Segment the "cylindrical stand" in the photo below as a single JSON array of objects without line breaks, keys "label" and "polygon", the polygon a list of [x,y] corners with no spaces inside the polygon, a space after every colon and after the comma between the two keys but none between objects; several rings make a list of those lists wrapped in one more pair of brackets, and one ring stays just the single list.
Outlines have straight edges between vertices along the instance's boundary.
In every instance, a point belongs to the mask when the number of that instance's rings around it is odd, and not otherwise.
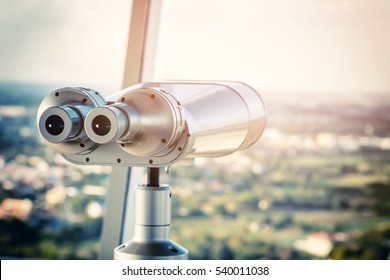
[{"label": "cylindrical stand", "polygon": [[135,220],[134,235],[133,239],[119,246],[114,249],[114,259],[118,260],[135,259],[160,259],[164,260],[173,259],[188,259],[188,251],[184,248],[170,240],[171,204],[171,188],[167,185],[152,186],[148,185],[138,185],[135,191]]}]

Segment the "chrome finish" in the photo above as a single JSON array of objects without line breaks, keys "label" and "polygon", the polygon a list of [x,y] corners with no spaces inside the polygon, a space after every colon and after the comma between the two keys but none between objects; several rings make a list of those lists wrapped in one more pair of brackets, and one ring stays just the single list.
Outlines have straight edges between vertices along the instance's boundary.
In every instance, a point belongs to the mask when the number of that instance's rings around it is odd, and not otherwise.
[{"label": "chrome finish", "polygon": [[83,155],[77,154],[63,154],[64,158],[75,164],[105,165],[120,166],[128,166],[151,167],[162,167],[169,166],[180,160],[183,155],[183,151],[186,149],[187,139],[185,132],[179,138],[172,148],[171,152],[163,156],[154,155],[148,156],[137,156],[124,151],[120,143],[113,142],[106,144],[97,146],[91,153]]},{"label": "chrome finish", "polygon": [[[40,134],[47,144],[59,153],[68,154],[82,154],[90,152],[96,147],[96,143],[90,140],[87,136],[84,130],[84,119],[89,111],[93,108],[104,105],[106,101],[99,93],[93,90],[84,88],[72,88],[68,87],[56,90],[49,94],[42,102],[37,113],[37,125]],[[59,130],[50,131],[55,124],[61,127]]]},{"label": "chrome finish", "polygon": [[148,88],[143,88],[135,90],[123,91],[117,100],[126,104],[138,113],[139,118],[137,125],[136,133],[130,134],[123,140],[120,146],[127,153],[138,156],[163,156],[171,152],[180,136],[185,131],[185,124],[184,117],[182,113],[180,105],[176,99],[168,93],[158,89]]},{"label": "chrome finish", "polygon": [[187,133],[189,136],[187,148],[185,152],[187,158],[196,157],[218,157],[227,155],[238,150],[247,149],[259,139],[265,129],[266,121],[266,110],[263,102],[259,94],[251,87],[243,83],[227,81],[221,82],[196,82],[172,81],[174,82],[150,83],[145,83],[137,85],[140,87],[156,87],[172,93],[184,109],[183,109],[188,129]]},{"label": "chrome finish", "polygon": [[[167,207],[167,205],[170,205],[171,199],[171,188],[166,185],[156,187],[138,186],[136,190],[136,199],[135,206],[137,210],[135,217],[135,224],[143,226],[156,225],[162,226],[162,227],[170,225],[171,215],[171,207]],[[150,210],[151,206],[155,208],[155,210]]]},{"label": "chrome finish", "polygon": [[104,144],[115,141],[122,141],[128,138],[134,138],[139,126],[137,123],[138,115],[131,107],[126,106],[126,104],[117,104],[100,107],[91,110],[88,114],[85,120],[85,129],[88,136],[95,142],[99,144]]},{"label": "chrome finish", "polygon": [[39,130],[42,136],[47,140],[53,143],[61,143],[65,141],[69,140],[77,136],[81,131],[83,124],[80,120],[80,114],[74,109],[70,107],[66,106],[58,106],[56,107],[51,107],[45,110],[42,114],[41,119],[39,123]]},{"label": "chrome finish", "polygon": [[[157,89],[147,88],[134,90],[122,91],[120,95],[114,96],[119,99],[114,104],[93,109],[87,116],[85,123],[85,128],[88,136],[97,143],[104,144],[115,141],[125,152],[135,156],[163,156],[171,152],[178,140],[185,130],[185,122],[178,101],[170,94]],[[110,129],[103,135],[98,135],[95,131],[95,119],[105,117],[110,124]]]},{"label": "chrome finish", "polygon": [[[54,145],[77,143],[81,136],[56,144],[51,140],[51,145],[61,152],[66,159],[77,164],[89,164],[125,166],[160,167],[170,166],[183,159],[191,159],[197,157],[221,157],[249,147],[257,141],[265,129],[266,121],[266,112],[264,104],[259,94],[252,88],[242,83],[229,82],[178,82],[144,83],[128,88],[108,97],[106,102],[96,108],[90,108],[85,120],[85,128],[87,139],[96,144],[88,149],[84,149],[82,154],[64,148],[60,149]],[[78,127],[72,117],[68,116],[70,131],[76,131]],[[70,108],[78,108],[71,104]],[[58,108],[57,112],[64,109]],[[82,130],[81,135],[86,135]]]},{"label": "chrome finish", "polygon": [[164,185],[157,187],[150,187],[142,185],[136,187],[135,194],[135,209],[134,236],[131,240],[119,246],[114,249],[114,259],[118,260],[131,259],[188,259],[188,251],[179,245],[170,240],[171,204],[171,187]]},{"label": "chrome finish", "polygon": [[258,92],[248,85],[243,83],[235,82],[224,82],[224,85],[232,88],[235,92],[239,94],[245,103],[247,107],[248,111],[249,123],[249,127],[247,135],[239,150],[247,149],[257,141],[261,136],[265,128],[266,124],[266,114],[267,116],[266,108],[262,99]]}]

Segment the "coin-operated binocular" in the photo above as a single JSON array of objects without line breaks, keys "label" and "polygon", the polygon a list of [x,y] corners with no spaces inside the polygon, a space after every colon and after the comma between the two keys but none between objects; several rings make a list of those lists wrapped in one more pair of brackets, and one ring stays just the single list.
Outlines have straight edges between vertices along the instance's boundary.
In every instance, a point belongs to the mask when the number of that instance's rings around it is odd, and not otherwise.
[{"label": "coin-operated binocular", "polygon": [[260,96],[254,89],[242,83],[234,82],[170,82],[138,84],[109,96],[104,97],[94,90],[80,87],[67,87],[52,92],[43,100],[38,110],[37,124],[40,134],[47,144],[69,161],[76,164],[92,165],[137,166],[148,168],[148,183],[137,187],[135,193],[135,219],[134,236],[132,240],[114,249],[114,259],[187,259],[188,251],[170,240],[171,200],[171,187],[159,183],[159,168],[168,167],[181,160],[199,157],[220,157],[249,147],[257,141],[263,133],[266,123],[266,114],[264,105]]}]

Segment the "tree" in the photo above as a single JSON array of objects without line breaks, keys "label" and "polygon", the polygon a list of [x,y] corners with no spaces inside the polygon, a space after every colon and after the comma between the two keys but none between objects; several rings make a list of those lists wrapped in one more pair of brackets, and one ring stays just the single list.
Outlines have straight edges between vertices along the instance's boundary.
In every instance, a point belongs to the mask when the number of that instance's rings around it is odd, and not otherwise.
[{"label": "tree", "polygon": [[379,183],[381,182],[369,184],[368,187],[372,204],[373,211],[379,216],[390,216],[390,181],[386,183]]},{"label": "tree", "polygon": [[361,236],[353,240],[351,240],[347,243],[344,243],[336,245],[329,255],[330,258],[335,259],[352,260],[350,259],[367,260],[387,260],[390,256],[390,247],[389,243],[390,239],[390,229],[382,231],[374,231],[368,232]]}]

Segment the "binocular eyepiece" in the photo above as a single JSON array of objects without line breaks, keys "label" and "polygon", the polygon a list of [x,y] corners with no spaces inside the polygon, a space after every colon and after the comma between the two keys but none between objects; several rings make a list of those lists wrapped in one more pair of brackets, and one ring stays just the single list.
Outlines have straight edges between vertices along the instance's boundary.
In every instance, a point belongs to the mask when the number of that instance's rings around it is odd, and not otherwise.
[{"label": "binocular eyepiece", "polygon": [[136,126],[137,114],[129,107],[124,104],[114,104],[93,109],[88,115],[85,121],[85,127],[87,135],[95,142],[99,144],[105,144],[114,141],[119,141],[126,138],[129,133],[131,127],[132,130]]},{"label": "binocular eyepiece", "polygon": [[103,106],[106,102],[104,98],[97,92],[90,89],[82,88],[78,87],[74,88],[67,87],[55,91],[49,94],[42,102],[38,110],[38,128],[39,132],[48,145],[52,147],[61,154],[80,154],[91,151],[96,147],[96,143],[89,139],[84,130],[84,120],[89,111],[93,108]]},{"label": "binocular eyepiece", "polygon": [[238,150],[247,148],[257,141],[265,128],[266,116],[264,105],[259,94],[249,86],[235,82],[190,83],[180,82],[178,83],[149,83],[139,84],[110,96],[104,98],[94,90],[83,88],[64,88],[53,92],[44,99],[38,111],[38,125],[39,131],[45,142],[72,162],[82,164],[99,164],[155,167],[171,165],[183,158],[202,156],[209,157],[223,156]]},{"label": "binocular eyepiece", "polygon": [[109,105],[96,108],[90,111],[85,120],[85,129],[87,134],[92,141],[101,144],[106,144],[112,142],[118,143],[122,149],[129,153],[137,156],[158,155],[162,153],[168,153],[171,146],[178,140],[179,136],[185,132],[185,127],[184,116],[181,111],[180,103],[170,94],[155,88],[140,89],[121,94],[116,102]]}]

